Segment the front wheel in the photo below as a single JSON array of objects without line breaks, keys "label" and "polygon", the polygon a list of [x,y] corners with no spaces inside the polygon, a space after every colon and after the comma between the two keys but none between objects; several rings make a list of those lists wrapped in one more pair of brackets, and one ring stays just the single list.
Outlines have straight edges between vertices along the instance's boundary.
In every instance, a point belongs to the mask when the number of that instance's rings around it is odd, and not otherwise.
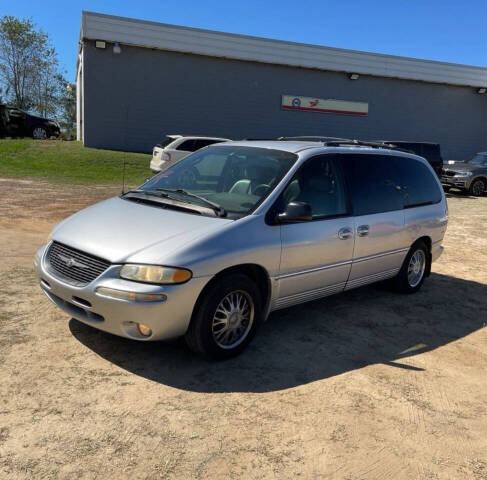
[{"label": "front wheel", "polygon": [[34,139],[47,139],[47,132],[45,128],[43,127],[35,127],[33,130],[33,131],[32,135]]},{"label": "front wheel", "polygon": [[424,281],[430,260],[428,250],[424,242],[418,240],[411,248],[408,253],[398,274],[395,279],[394,287],[397,292],[409,294],[417,292],[421,287]]},{"label": "front wheel", "polygon": [[185,337],[186,342],[191,350],[206,357],[216,359],[224,359],[237,355],[246,347],[255,334],[261,320],[262,308],[260,294],[253,281],[244,274],[234,274],[215,280],[205,292],[203,298],[196,309]]},{"label": "front wheel", "polygon": [[486,183],[483,179],[479,178],[479,179],[474,180],[470,186],[469,191],[470,194],[474,196],[480,196],[485,192],[486,188]]}]

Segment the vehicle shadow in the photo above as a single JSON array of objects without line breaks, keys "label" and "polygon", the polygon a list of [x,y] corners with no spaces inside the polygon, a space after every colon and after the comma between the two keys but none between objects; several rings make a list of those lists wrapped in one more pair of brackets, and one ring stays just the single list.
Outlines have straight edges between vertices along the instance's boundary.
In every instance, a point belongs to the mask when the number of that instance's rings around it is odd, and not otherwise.
[{"label": "vehicle shadow", "polygon": [[447,192],[445,192],[445,196],[447,199],[450,198],[454,198],[471,199],[475,200],[479,198],[471,195],[467,192],[462,190],[450,190]]},{"label": "vehicle shadow", "polygon": [[418,354],[433,350],[463,337],[485,326],[485,316],[478,313],[487,311],[487,285],[433,273],[416,295],[400,295],[392,293],[380,286],[366,287],[273,313],[247,350],[238,357],[222,362],[210,362],[191,354],[180,341],[143,343],[125,339],[99,331],[74,320],[69,325],[71,332],[79,341],[105,359],[132,373],[175,388],[198,392],[269,392],[293,387],[341,374],[373,364],[386,364],[393,368],[421,371],[412,361],[403,361]]}]

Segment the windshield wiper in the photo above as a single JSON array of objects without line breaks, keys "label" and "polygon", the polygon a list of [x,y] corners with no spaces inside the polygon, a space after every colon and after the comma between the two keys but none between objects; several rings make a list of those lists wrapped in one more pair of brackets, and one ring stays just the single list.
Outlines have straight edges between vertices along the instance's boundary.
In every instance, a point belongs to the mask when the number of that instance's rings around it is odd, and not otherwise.
[{"label": "windshield wiper", "polygon": [[192,193],[180,188],[178,189],[155,188],[154,190],[162,192],[167,194],[174,193],[180,194],[186,196],[197,199],[203,202],[212,208],[218,216],[222,217],[226,217],[227,213],[224,207],[201,196]]}]

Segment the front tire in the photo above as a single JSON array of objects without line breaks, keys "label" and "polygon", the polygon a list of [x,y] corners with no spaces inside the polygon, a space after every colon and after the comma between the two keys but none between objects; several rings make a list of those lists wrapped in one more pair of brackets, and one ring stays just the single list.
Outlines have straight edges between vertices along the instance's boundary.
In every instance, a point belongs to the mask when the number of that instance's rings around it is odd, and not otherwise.
[{"label": "front tire", "polygon": [[485,192],[486,188],[486,181],[481,178],[474,180],[470,186],[469,191],[470,194],[474,196],[480,196]]},{"label": "front tire", "polygon": [[262,319],[262,302],[260,294],[254,282],[244,274],[231,274],[214,281],[203,294],[202,300],[198,304],[185,337],[186,342],[189,348],[196,353],[208,358],[219,360],[232,357],[240,353],[249,343],[255,334]]},{"label": "front tire", "polygon": [[407,255],[399,272],[394,281],[394,289],[399,293],[409,294],[417,292],[421,287],[429,270],[430,255],[427,247],[423,241],[418,241],[412,246]]},{"label": "front tire", "polygon": [[38,139],[40,140],[47,139],[47,130],[43,127],[38,126],[33,129],[33,134],[32,132],[33,139]]}]

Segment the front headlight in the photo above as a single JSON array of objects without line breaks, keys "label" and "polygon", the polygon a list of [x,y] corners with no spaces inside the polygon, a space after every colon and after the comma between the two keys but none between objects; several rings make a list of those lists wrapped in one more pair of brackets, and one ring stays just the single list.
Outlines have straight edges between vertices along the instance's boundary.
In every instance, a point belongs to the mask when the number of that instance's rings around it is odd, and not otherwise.
[{"label": "front headlight", "polygon": [[168,267],[152,265],[127,264],[122,266],[120,273],[120,277],[129,280],[148,283],[159,284],[174,284],[183,283],[189,280],[192,276],[192,272],[186,269]]},{"label": "front headlight", "polygon": [[453,176],[459,178],[464,178],[472,176],[473,173],[469,171],[464,171],[466,172],[458,172]]}]

